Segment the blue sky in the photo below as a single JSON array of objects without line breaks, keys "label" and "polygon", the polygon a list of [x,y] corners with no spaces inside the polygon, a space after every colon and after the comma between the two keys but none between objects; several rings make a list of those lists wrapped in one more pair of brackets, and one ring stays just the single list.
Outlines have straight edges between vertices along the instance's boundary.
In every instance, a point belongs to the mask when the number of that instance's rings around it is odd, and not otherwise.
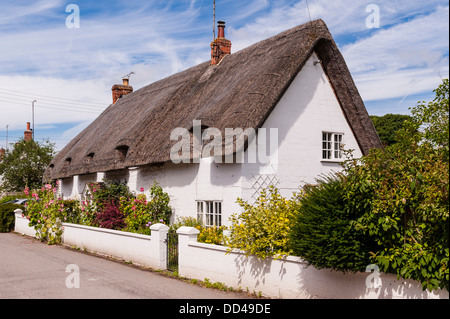
[{"label": "blue sky", "polygon": [[[1,0],[0,29],[0,147],[6,146],[6,128],[8,124],[8,142],[12,143],[22,136],[27,121],[31,121],[31,101],[35,99],[35,127],[37,140],[48,138],[60,149],[100,114],[111,102],[111,87],[132,71],[131,83],[135,90],[162,78],[208,60],[213,36],[212,29],[213,0],[130,0],[126,1],[24,0],[11,1]],[[326,22],[345,59],[370,115],[382,115],[388,113],[409,114],[408,108],[423,100],[431,100],[433,90],[449,72],[449,1],[429,0],[425,1],[349,0],[308,0],[311,19],[321,18]],[[216,0],[216,20],[226,20],[226,36],[233,42],[232,53],[252,44],[308,21],[309,17],[306,0]],[[76,4],[80,10],[80,28],[66,28],[66,18],[71,14],[65,11],[68,4]],[[366,10],[371,3],[379,8],[380,28],[367,28],[366,20],[372,12]]]}]

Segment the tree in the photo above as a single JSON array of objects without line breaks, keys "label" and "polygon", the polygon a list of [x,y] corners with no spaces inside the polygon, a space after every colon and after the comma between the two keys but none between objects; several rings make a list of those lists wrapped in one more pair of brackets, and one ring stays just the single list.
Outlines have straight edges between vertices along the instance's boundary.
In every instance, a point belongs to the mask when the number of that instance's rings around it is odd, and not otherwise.
[{"label": "tree", "polygon": [[448,99],[449,89],[449,80],[445,80],[435,91],[437,97],[429,103],[421,102],[415,107],[411,109],[412,117],[397,134],[398,143],[381,150],[373,150],[369,156],[363,157],[358,164],[350,163],[346,168],[347,175],[354,176],[360,181],[352,185],[364,185],[372,190],[374,196],[371,202],[371,209],[354,223],[355,229],[375,239],[380,247],[377,252],[373,252],[373,259],[381,266],[382,270],[395,273],[404,278],[410,278],[421,281],[424,288],[432,289],[449,287],[449,167],[449,149],[448,145],[449,107]]},{"label": "tree", "polygon": [[14,147],[11,151],[7,151],[5,156],[2,162],[0,162],[0,175],[2,175],[3,183],[0,187],[0,189],[9,192],[22,192],[26,187],[33,188],[40,188],[42,184],[43,175],[55,154],[54,144],[47,140],[42,143],[37,142],[33,140],[27,141],[22,139],[14,145]]},{"label": "tree", "polygon": [[388,146],[393,144],[397,142],[396,136],[396,132],[400,130],[405,122],[406,121],[411,119],[411,116],[407,115],[395,114],[387,114],[383,116],[376,116],[372,115],[370,117],[379,136],[383,144]]}]

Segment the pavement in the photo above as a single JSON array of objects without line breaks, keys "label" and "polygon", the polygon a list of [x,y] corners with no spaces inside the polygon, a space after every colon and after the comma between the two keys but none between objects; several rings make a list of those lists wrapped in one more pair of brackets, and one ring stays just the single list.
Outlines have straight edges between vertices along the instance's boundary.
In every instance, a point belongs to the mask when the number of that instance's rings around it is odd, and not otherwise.
[{"label": "pavement", "polygon": [[251,297],[245,293],[227,292],[191,284],[179,279],[170,277],[157,272],[101,257],[59,245],[50,246],[33,238],[15,233],[0,233],[0,299],[246,299]]}]

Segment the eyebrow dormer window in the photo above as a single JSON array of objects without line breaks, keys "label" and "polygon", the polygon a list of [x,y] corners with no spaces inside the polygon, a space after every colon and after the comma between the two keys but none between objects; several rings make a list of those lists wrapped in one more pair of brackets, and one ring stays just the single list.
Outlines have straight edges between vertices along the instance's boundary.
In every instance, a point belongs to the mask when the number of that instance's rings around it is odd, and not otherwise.
[{"label": "eyebrow dormer window", "polygon": [[85,161],[88,165],[92,163],[95,153],[89,153],[86,157]]},{"label": "eyebrow dormer window", "polygon": [[120,160],[122,161],[125,160],[126,157],[129,149],[129,147],[125,145],[121,145],[121,146],[116,147],[115,151],[116,153],[116,157]]}]

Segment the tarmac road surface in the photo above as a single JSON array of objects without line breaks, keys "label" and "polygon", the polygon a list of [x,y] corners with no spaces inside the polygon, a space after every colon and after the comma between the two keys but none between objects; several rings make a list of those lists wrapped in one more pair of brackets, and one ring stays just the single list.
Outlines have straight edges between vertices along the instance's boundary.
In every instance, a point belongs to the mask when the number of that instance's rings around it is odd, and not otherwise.
[{"label": "tarmac road surface", "polygon": [[178,279],[168,277],[161,274],[89,254],[58,245],[50,246],[33,238],[13,233],[0,233],[0,299],[111,299],[211,299],[246,299],[250,296],[242,293],[225,292],[190,284]]}]

